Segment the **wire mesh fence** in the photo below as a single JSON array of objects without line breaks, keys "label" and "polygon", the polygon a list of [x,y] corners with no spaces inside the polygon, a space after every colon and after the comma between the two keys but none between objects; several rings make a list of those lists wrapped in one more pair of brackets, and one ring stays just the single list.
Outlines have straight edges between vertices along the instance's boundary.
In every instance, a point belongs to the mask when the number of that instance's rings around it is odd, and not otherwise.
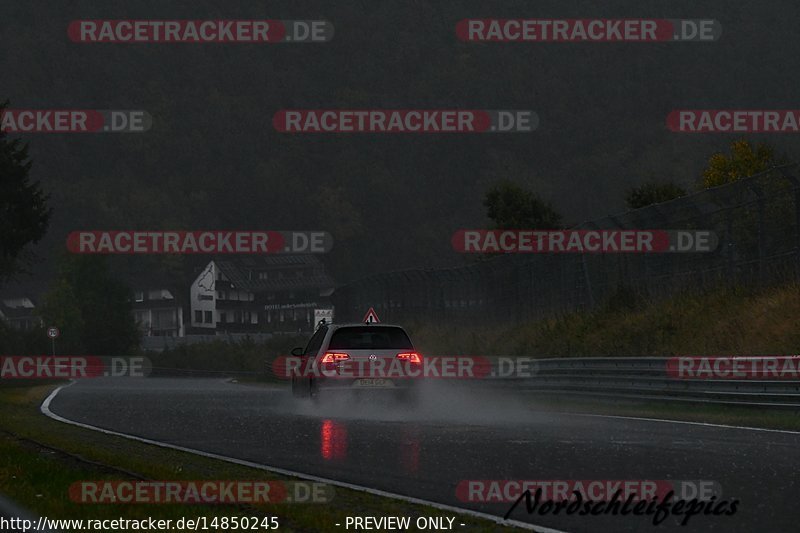
[{"label": "wire mesh fence", "polygon": [[667,230],[709,230],[717,233],[718,245],[713,251],[700,253],[506,254],[490,258],[478,257],[473,264],[445,269],[418,269],[377,274],[337,288],[333,298],[338,321],[358,321],[368,307],[374,307],[383,321],[434,320],[438,322],[472,320],[509,322],[548,317],[566,312],[594,308],[621,294],[635,293],[654,298],[664,297],[688,289],[701,289],[724,285],[761,285],[797,279],[800,268],[800,185],[794,164],[769,169],[753,176],[666,202],[587,222],[571,229],[598,230],[630,229]]}]

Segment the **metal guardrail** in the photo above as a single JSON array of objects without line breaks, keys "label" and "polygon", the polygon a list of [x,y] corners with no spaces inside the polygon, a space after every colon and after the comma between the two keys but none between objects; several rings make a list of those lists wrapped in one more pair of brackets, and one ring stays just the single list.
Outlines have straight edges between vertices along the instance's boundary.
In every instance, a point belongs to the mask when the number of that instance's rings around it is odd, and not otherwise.
[{"label": "metal guardrail", "polygon": [[[686,402],[696,402],[725,405],[743,405],[800,410],[800,379],[692,379],[671,377],[667,372],[667,357],[592,357],[528,359],[530,363],[522,376],[501,372],[498,363],[499,358],[481,357],[480,361],[488,367],[473,366],[473,375],[486,377],[472,380],[454,380],[468,385],[509,388],[529,393],[587,397]],[[269,365],[262,371],[178,369],[153,366],[153,377],[230,377],[276,377]]]},{"label": "metal guardrail", "polygon": [[499,385],[512,386],[517,390],[536,393],[629,399],[697,402],[730,405],[743,405],[800,410],[800,380],[778,379],[691,379],[670,377],[667,372],[667,361],[671,358],[641,357],[610,358],[606,357],[566,358],[538,359],[536,371],[529,377],[504,377],[493,381]]}]

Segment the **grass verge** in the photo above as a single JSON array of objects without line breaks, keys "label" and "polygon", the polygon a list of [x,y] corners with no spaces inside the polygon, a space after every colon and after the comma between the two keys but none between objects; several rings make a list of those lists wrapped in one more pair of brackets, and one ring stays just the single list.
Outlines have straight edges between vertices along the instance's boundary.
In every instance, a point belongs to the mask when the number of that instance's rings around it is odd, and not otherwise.
[{"label": "grass verge", "polygon": [[591,312],[577,312],[550,319],[498,326],[470,323],[458,324],[410,324],[409,330],[417,345],[427,354],[518,355],[542,357],[621,356],[669,356],[677,354],[716,355],[800,354],[800,285],[791,284],[756,290],[725,288],[699,293],[683,293],[665,300],[649,301],[628,293]]}]

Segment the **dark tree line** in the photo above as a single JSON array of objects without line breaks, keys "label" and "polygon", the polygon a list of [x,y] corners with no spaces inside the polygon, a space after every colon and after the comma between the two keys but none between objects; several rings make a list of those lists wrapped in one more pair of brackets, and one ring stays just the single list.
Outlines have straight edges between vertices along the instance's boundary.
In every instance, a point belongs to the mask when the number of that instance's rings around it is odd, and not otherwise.
[{"label": "dark tree line", "polygon": [[[30,174],[32,163],[28,154],[28,146],[19,139],[11,139],[0,129],[0,285],[15,275],[25,272],[27,264],[32,260],[32,255],[28,253],[31,245],[39,242],[45,236],[53,211],[47,206],[48,196],[43,191],[39,182],[32,181]],[[9,103],[0,104],[0,117]]]},{"label": "dark tree line", "polygon": [[[130,293],[127,287],[112,276],[106,259],[102,257],[61,255],[57,275],[51,282],[45,301],[36,311],[45,323],[31,332],[17,332],[0,322],[0,354],[14,350],[18,353],[42,352],[45,343],[44,328],[51,325],[59,327],[63,333],[59,353],[103,355],[120,355],[137,345],[139,334],[131,313]],[[3,283],[25,275],[28,267],[36,258],[30,251],[30,247],[41,240],[47,231],[53,212],[48,205],[49,196],[43,191],[40,183],[31,180],[32,162],[28,154],[28,145],[0,131],[0,291]],[[0,106],[1,117],[7,104]]]}]

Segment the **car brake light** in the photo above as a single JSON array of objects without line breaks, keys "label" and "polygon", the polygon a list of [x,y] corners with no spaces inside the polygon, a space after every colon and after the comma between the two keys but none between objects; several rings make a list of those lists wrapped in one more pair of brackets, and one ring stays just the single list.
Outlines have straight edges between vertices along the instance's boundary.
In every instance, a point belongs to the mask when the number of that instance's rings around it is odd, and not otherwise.
[{"label": "car brake light", "polygon": [[410,362],[410,363],[414,363],[418,364],[422,362],[421,355],[415,352],[408,353],[400,353],[396,356],[397,359],[406,360]]},{"label": "car brake light", "polygon": [[329,352],[324,355],[321,361],[323,363],[332,363],[344,360],[350,359],[349,355],[345,353],[331,353]]}]

